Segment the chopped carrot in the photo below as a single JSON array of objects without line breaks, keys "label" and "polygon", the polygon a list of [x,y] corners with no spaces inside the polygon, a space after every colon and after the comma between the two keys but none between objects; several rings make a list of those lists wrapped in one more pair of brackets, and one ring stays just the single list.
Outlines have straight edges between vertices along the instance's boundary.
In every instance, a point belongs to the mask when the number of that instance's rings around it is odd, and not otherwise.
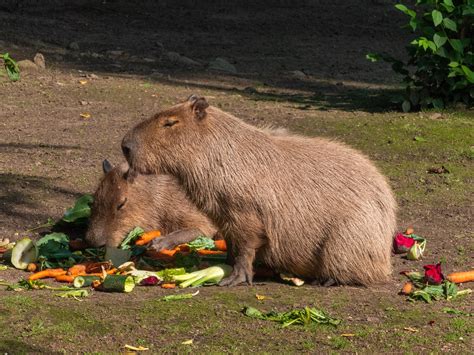
[{"label": "chopped carrot", "polygon": [[94,280],[91,285],[94,289],[95,289],[101,286],[102,282],[101,280]]},{"label": "chopped carrot", "polygon": [[165,283],[161,284],[161,287],[167,289],[171,289],[176,288],[176,284],[174,283]]},{"label": "chopped carrot", "polygon": [[186,253],[190,252],[191,249],[190,248],[187,244],[181,244],[179,245],[175,248],[172,250],[176,250],[180,252],[181,253]]},{"label": "chopped carrot", "polygon": [[46,278],[54,278],[57,276],[66,274],[66,271],[62,269],[45,269],[47,270],[40,271],[33,274],[29,276],[28,280],[32,281],[35,280]]},{"label": "chopped carrot", "polygon": [[37,265],[34,263],[29,263],[27,266],[27,271],[31,272],[35,272],[37,269]]},{"label": "chopped carrot", "polygon": [[474,281],[474,270],[470,270],[470,271],[461,272],[457,272],[449,274],[446,278],[450,281],[454,283],[462,283]]},{"label": "chopped carrot", "polygon": [[410,235],[414,233],[414,229],[412,227],[408,227],[405,232],[404,234],[406,235]]},{"label": "chopped carrot", "polygon": [[161,232],[157,230],[155,230],[148,232],[144,233],[136,240],[135,245],[142,246],[147,244],[153,240],[154,239],[161,236]]},{"label": "chopped carrot", "polygon": [[68,275],[77,275],[86,273],[86,269],[87,265],[85,264],[76,264],[69,268],[67,272]]},{"label": "chopped carrot", "polygon": [[59,275],[55,277],[55,280],[58,282],[72,283],[77,275]]},{"label": "chopped carrot", "polygon": [[211,250],[202,249],[197,251],[197,253],[200,255],[219,255],[226,254],[226,252],[219,250]]},{"label": "chopped carrot", "polygon": [[222,240],[215,240],[214,243],[217,250],[222,251],[227,251],[227,247],[226,242],[223,238]]},{"label": "chopped carrot", "polygon": [[113,268],[105,272],[109,275],[113,275],[117,273],[119,271],[115,268]]},{"label": "chopped carrot", "polygon": [[405,283],[400,292],[400,293],[404,295],[408,295],[412,293],[413,291],[414,286],[413,283],[408,281],[408,282]]}]

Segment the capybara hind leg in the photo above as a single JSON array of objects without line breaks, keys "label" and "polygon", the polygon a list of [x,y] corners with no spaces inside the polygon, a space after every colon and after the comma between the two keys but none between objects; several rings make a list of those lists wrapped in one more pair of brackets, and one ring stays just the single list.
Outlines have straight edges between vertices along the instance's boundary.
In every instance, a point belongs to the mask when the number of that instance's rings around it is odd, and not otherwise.
[{"label": "capybara hind leg", "polygon": [[165,236],[154,239],[152,243],[152,248],[158,251],[165,249],[172,249],[181,244],[189,243],[197,238],[204,234],[198,229],[183,229],[170,233]]}]

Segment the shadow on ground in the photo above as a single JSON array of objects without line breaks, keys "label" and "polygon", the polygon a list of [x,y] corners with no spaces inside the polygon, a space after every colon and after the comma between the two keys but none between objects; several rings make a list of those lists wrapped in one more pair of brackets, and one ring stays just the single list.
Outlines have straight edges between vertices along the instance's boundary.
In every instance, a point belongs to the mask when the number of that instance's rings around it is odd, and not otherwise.
[{"label": "shadow on ground", "polygon": [[[369,63],[364,56],[370,52],[386,52],[400,54],[408,40],[406,33],[400,27],[404,21],[403,15],[394,10],[391,2],[380,0],[349,1],[337,0],[329,3],[313,0],[300,1],[297,5],[285,0],[236,1],[127,1],[123,0],[109,1],[78,0],[69,2],[54,0],[24,0],[7,2],[0,10],[0,45],[22,60],[26,54],[31,59],[38,50],[45,54],[48,66],[99,72],[105,74],[125,74],[142,75],[152,80],[166,80],[184,86],[180,79],[195,80],[187,86],[224,90],[228,86],[235,86],[240,93],[257,100],[286,101],[315,108],[346,110],[383,111],[395,108],[390,101],[393,85],[399,81],[384,63]],[[211,68],[216,58],[224,58],[230,66],[217,72]]]}]

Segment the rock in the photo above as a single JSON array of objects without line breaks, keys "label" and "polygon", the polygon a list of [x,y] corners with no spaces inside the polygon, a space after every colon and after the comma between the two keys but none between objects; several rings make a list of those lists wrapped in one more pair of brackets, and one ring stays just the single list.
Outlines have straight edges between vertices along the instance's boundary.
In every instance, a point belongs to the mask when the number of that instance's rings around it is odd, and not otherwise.
[{"label": "rock", "polygon": [[78,51],[80,48],[78,43],[76,42],[71,42],[68,47],[71,50]]},{"label": "rock", "polygon": [[34,62],[39,68],[44,69],[46,68],[45,62],[45,58],[44,58],[43,54],[39,53],[37,53],[34,58]]},{"label": "rock", "polygon": [[187,57],[183,56],[176,52],[167,52],[165,56],[165,59],[174,64],[190,67],[198,67],[202,66],[202,64],[194,60]]},{"label": "rock", "polygon": [[87,101],[80,101],[80,104],[83,106],[87,105],[90,103]]},{"label": "rock", "polygon": [[99,76],[95,74],[91,73],[92,74],[86,74],[86,77],[89,79],[99,79]]},{"label": "rock", "polygon": [[304,79],[308,76],[305,73],[299,70],[295,70],[290,72],[291,76],[297,79]]},{"label": "rock", "polygon": [[22,60],[17,62],[21,74],[22,73],[37,72],[39,69],[39,67],[33,62],[29,60]]},{"label": "rock", "polygon": [[210,62],[209,65],[209,69],[212,70],[235,74],[237,73],[237,70],[235,66],[223,58],[216,58],[216,59]]}]

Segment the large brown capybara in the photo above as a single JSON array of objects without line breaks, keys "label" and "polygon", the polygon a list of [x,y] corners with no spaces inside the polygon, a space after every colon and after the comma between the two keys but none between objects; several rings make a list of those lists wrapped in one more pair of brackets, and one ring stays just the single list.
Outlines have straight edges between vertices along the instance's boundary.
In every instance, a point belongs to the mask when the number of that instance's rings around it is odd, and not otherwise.
[{"label": "large brown capybara", "polygon": [[126,178],[128,170],[128,165],[124,164],[114,167],[106,160],[103,163],[104,175],[94,195],[89,226],[86,236],[86,240],[90,245],[98,247],[104,245],[118,247],[124,238],[134,227],[139,226],[146,231],[159,230],[164,235],[173,240],[175,245],[192,241],[202,234],[211,238],[215,236],[217,229],[210,220],[191,203],[174,177],[167,175],[137,175],[132,184]]},{"label": "large brown capybara", "polygon": [[[387,280],[391,272],[391,246],[396,224],[396,202],[386,180],[369,159],[359,152],[341,143],[323,138],[311,138],[292,135],[272,135],[208,104],[205,99],[193,95],[186,101],[157,114],[134,127],[122,140],[122,150],[130,165],[130,177],[137,173],[167,173],[176,177],[196,206],[210,217],[220,230],[231,247],[235,260],[234,271],[220,285],[235,285],[246,281],[251,284],[253,262],[257,254],[269,266],[275,270],[326,283],[369,285]],[[160,250],[163,240],[157,239],[155,247]]]}]

